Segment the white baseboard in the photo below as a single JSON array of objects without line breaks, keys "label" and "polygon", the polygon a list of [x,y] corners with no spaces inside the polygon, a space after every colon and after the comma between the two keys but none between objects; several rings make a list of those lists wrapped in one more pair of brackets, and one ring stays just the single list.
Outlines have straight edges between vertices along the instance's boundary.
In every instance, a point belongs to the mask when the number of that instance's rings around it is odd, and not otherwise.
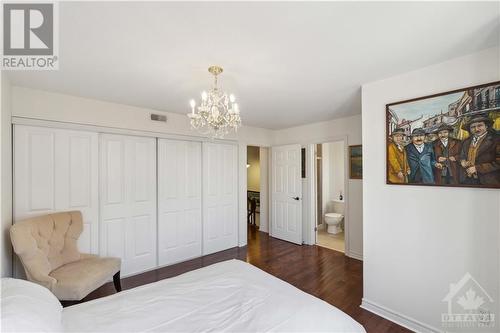
[{"label": "white baseboard", "polygon": [[382,306],[363,298],[362,301],[361,308],[362,308],[384,318],[397,324],[404,327],[416,332],[423,333],[440,333],[444,331],[436,328],[404,315],[395,311]]},{"label": "white baseboard", "polygon": [[363,261],[363,255],[361,254],[355,253],[351,251],[347,252],[349,253],[346,252],[346,256],[348,256],[348,257]]}]

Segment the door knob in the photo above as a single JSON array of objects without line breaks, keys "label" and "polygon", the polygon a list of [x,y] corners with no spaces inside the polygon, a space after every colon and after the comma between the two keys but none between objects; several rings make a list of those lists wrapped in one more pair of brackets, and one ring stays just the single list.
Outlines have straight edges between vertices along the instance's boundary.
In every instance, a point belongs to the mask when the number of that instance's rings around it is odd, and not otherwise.
[{"label": "door knob", "polygon": [[297,196],[298,197],[292,197],[293,199],[297,201],[301,199]]}]

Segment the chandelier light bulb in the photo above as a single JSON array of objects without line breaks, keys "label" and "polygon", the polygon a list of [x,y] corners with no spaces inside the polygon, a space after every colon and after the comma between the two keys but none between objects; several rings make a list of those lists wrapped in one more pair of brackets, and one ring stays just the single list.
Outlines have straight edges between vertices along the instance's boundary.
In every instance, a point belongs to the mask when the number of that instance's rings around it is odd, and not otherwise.
[{"label": "chandelier light bulb", "polygon": [[233,105],[234,113],[239,114],[239,107],[237,103],[234,103]]},{"label": "chandelier light bulb", "polygon": [[232,94],[230,94],[229,98],[231,103],[234,103],[235,101],[235,96]]},{"label": "chandelier light bulb", "polygon": [[202,96],[202,100],[204,101],[208,99],[207,98],[208,96],[206,91],[203,91],[201,95]]},{"label": "chandelier light bulb", "polygon": [[189,101],[191,102],[190,103],[192,114],[193,116],[195,113],[195,109],[196,103],[194,99],[193,99]]}]

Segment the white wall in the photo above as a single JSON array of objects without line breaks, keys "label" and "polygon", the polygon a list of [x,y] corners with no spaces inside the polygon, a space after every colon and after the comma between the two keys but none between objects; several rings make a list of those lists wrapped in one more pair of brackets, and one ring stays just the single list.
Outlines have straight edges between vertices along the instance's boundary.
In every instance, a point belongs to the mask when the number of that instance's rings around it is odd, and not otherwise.
[{"label": "white wall", "polygon": [[340,194],[344,195],[345,190],[344,186],[345,176],[345,162],[344,155],[345,147],[343,141],[338,141],[336,142],[330,143],[331,147],[330,152],[330,171],[332,183],[330,190],[330,200],[337,200],[340,198]]},{"label": "white wall", "polygon": [[[361,121],[361,115],[347,117],[280,130],[274,132],[274,145],[280,145],[285,144],[298,143],[309,148],[308,144],[329,142],[339,140],[346,140],[347,145],[354,145],[361,144],[361,134],[362,130]],[[348,200],[346,210],[346,216],[349,226],[349,233],[346,241],[346,245],[349,249],[346,255],[356,258],[361,259],[363,251],[363,242],[362,237],[363,233],[362,194],[362,180],[350,179],[346,185],[345,193]],[[303,194],[304,205],[306,212],[303,216],[310,216],[311,205],[309,201],[310,200],[309,191]],[[304,239],[308,242],[313,242],[313,237],[308,228],[304,230]],[[304,189],[310,189],[309,177],[305,182]],[[315,223],[310,221],[305,221],[305,223]],[[309,170],[305,171],[310,175]]]},{"label": "white wall", "polygon": [[[466,272],[470,272],[494,299],[496,305],[500,301],[499,286],[499,253],[500,191],[488,189],[450,188],[385,185],[385,105],[389,103],[500,80],[500,54],[497,48],[459,58],[394,77],[364,85],[362,89],[362,111],[363,127],[363,148],[364,284],[363,306],[367,308],[398,320],[416,330],[444,330],[441,326],[441,314],[447,311],[446,305],[442,300],[449,289],[449,284],[457,282]],[[498,307],[495,322],[498,330]]]},{"label": "white wall", "polygon": [[2,72],[1,83],[1,116],[0,120],[1,124],[0,128],[1,138],[0,154],[1,158],[1,180],[0,184],[1,192],[1,232],[0,241],[1,263],[1,277],[12,276],[12,250],[9,235],[9,230],[12,223],[12,183],[11,132],[11,85],[7,77]]},{"label": "white wall", "polygon": [[345,191],[344,185],[345,179],[345,149],[344,140],[322,144],[322,172],[323,176],[322,180],[323,196],[322,194],[323,204],[323,213],[333,212],[333,208],[331,202],[333,200],[339,200],[340,194],[344,195]]}]

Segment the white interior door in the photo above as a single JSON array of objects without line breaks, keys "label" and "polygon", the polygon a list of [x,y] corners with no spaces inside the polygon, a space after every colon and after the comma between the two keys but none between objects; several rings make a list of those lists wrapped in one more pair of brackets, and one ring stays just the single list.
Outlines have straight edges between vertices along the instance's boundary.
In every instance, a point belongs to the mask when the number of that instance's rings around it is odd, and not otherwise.
[{"label": "white interior door", "polygon": [[174,263],[201,256],[202,248],[202,217],[201,164],[201,143],[185,141],[158,139],[158,246],[159,250],[158,257],[159,265],[169,265]]},{"label": "white interior door", "polygon": [[301,171],[301,145],[291,145],[272,147],[272,209],[271,236],[298,244],[302,244],[302,194]]},{"label": "white interior door", "polygon": [[98,253],[98,134],[84,131],[75,131],[33,126],[14,125],[14,221],[54,212],[72,210],[81,210],[83,217],[83,231],[78,241],[79,250],[84,253]]},{"label": "white interior door", "polygon": [[208,254],[234,247],[238,245],[238,167],[237,165],[238,157],[237,153],[238,149],[237,145],[209,143],[203,143],[203,255]]},{"label": "white interior door", "polygon": [[129,275],[156,267],[157,263],[156,234],[156,139],[142,137],[102,134],[100,138],[100,150],[101,154],[100,167],[100,203],[101,213],[100,254],[106,256],[114,256],[122,258],[122,275]]}]

